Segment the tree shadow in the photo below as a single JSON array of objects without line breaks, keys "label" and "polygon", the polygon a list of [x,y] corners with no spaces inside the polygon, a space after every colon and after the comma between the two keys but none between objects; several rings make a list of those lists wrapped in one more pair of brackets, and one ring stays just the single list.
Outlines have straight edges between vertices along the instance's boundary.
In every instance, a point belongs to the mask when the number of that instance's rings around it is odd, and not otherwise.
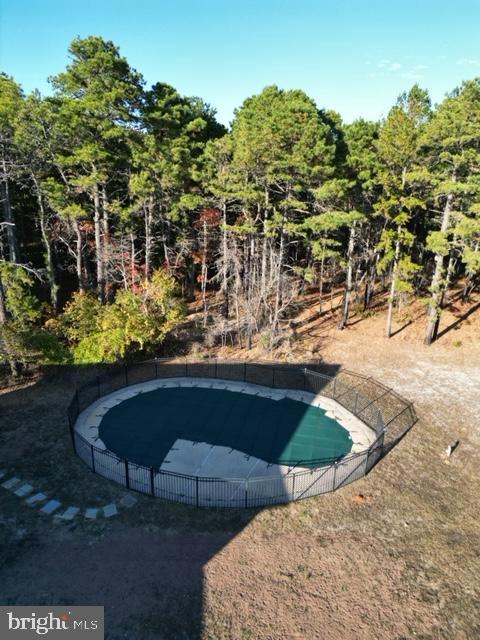
[{"label": "tree shadow", "polygon": [[480,302],[479,302],[471,306],[469,310],[461,315],[452,323],[440,331],[439,331],[437,335],[437,339],[439,339],[451,331],[459,327],[467,318],[480,309]]},{"label": "tree shadow", "polygon": [[[182,506],[177,509],[168,527],[155,526],[154,517],[145,518],[145,512],[151,508],[150,516],[170,507],[166,505],[144,504],[133,508],[127,525],[121,519],[106,522],[101,528],[80,526],[69,530],[50,524],[51,532],[38,537],[32,548],[18,550],[10,563],[0,568],[0,600],[3,605],[99,605],[105,608],[105,639],[112,640],[129,638],[177,640],[196,640],[201,638],[204,621],[206,595],[205,568],[255,517],[259,510],[247,510],[238,515],[234,513],[218,514],[204,513],[196,519],[190,512],[195,508]],[[140,509],[144,512],[137,525],[131,521]]]},{"label": "tree shadow", "polygon": [[404,330],[410,326],[414,323],[414,320],[409,320],[401,326],[390,334],[391,339],[392,338],[397,335],[404,331]]}]

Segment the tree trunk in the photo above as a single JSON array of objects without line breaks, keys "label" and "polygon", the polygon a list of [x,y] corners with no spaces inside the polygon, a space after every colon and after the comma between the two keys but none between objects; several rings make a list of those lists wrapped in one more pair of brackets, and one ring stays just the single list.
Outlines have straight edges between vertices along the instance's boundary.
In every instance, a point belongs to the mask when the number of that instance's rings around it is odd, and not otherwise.
[{"label": "tree trunk", "polygon": [[[467,272],[467,276],[463,290],[462,295],[462,299],[464,302],[468,302],[472,293],[476,286],[478,278],[478,274],[474,274],[476,273],[472,271],[471,272]],[[475,243],[474,253],[478,253],[480,246],[480,242]]]},{"label": "tree trunk", "polygon": [[330,267],[330,274],[329,272],[330,277],[329,281],[330,285],[329,294],[330,292],[330,314],[332,318],[334,315],[334,304],[335,290],[334,292],[336,273],[336,264],[333,260]]},{"label": "tree trunk", "polygon": [[272,334],[271,339],[273,339],[277,332],[279,320],[279,313],[282,290],[282,286],[283,280],[282,275],[285,238],[284,226],[284,222],[282,219],[282,225],[280,235],[280,242],[278,260],[277,280],[276,285],[275,304],[272,325]]},{"label": "tree trunk", "polygon": [[133,289],[135,285],[135,270],[136,272],[135,263],[135,238],[133,233],[130,233],[130,276],[131,288]]},{"label": "tree trunk", "polygon": [[108,267],[109,259],[109,245],[110,239],[109,222],[108,198],[105,184],[101,184],[100,190],[101,192],[102,218],[101,222],[102,236],[102,256],[104,280],[103,289],[104,299],[108,298],[110,293],[109,278],[109,271]]},{"label": "tree trunk", "polygon": [[123,286],[126,291],[129,287],[128,278],[128,266],[126,262],[127,252],[126,246],[124,249],[124,243],[129,241],[125,241],[123,234],[120,240],[120,245],[121,249],[120,253],[121,257],[122,277],[123,281]]},{"label": "tree trunk", "polygon": [[364,299],[363,310],[366,311],[370,305],[372,298],[374,294],[376,277],[377,275],[377,266],[379,258],[379,253],[375,252],[369,271],[366,282]]},{"label": "tree trunk", "polygon": [[3,285],[0,279],[0,325],[6,324],[7,320],[7,313],[5,303]]},{"label": "tree trunk", "polygon": [[[160,218],[161,224],[161,240],[164,254],[165,266],[167,273],[171,274],[171,269],[169,251],[169,241],[170,233],[168,225],[162,212],[162,207],[160,203],[158,206],[161,214]],[[192,294],[194,297],[194,285],[193,283]]]},{"label": "tree trunk", "polygon": [[241,282],[241,277],[239,263],[240,261],[238,257],[239,251],[237,238],[235,236],[234,241],[234,250],[236,258],[235,261],[235,277],[234,294],[235,314],[235,318],[237,329],[237,339],[241,347],[240,305],[239,304],[240,300]]},{"label": "tree trunk", "polygon": [[355,246],[356,224],[354,221],[351,226],[350,233],[347,254],[347,274],[344,292],[343,306],[341,319],[338,327],[341,331],[347,326],[351,299],[353,266],[353,255]]},{"label": "tree trunk", "polygon": [[261,303],[264,307],[263,314],[267,315],[267,308],[268,306],[266,292],[267,267],[268,247],[267,237],[266,230],[266,217],[263,222],[263,230],[262,251],[261,264],[260,287],[260,297]]},{"label": "tree trunk", "polygon": [[7,240],[9,253],[8,257],[10,262],[17,263],[19,258],[16,240],[14,220],[13,218],[10,194],[8,179],[7,174],[7,169],[5,157],[2,157],[2,168],[3,172],[2,193],[3,215],[4,223],[5,221]]},{"label": "tree trunk", "polygon": [[80,226],[78,220],[74,219],[72,223],[75,232],[76,238],[75,247],[76,267],[76,271],[78,283],[78,288],[80,292],[83,292],[85,288],[83,273],[82,252],[82,238]]},{"label": "tree trunk", "polygon": [[[435,268],[430,289],[432,294],[427,314],[427,326],[424,340],[424,344],[429,345],[433,342],[438,331],[442,296],[444,287],[442,284],[442,280],[444,272],[444,255],[437,253],[435,256]],[[450,222],[450,217],[453,200],[453,194],[448,194],[444,208],[441,227],[441,231],[444,233],[448,230]]]},{"label": "tree trunk", "polygon": [[228,252],[227,231],[226,227],[227,223],[227,209],[225,201],[222,206],[223,218],[222,247],[223,258],[222,261],[222,293],[224,302],[223,313],[224,318],[228,319],[229,315],[229,302],[228,279],[228,263],[227,258]]},{"label": "tree trunk", "polygon": [[208,246],[208,233],[207,224],[205,220],[203,223],[203,249],[202,256],[201,279],[201,291],[202,295],[203,315],[203,326],[206,327],[207,325],[207,311],[206,290],[208,274],[207,256]]},{"label": "tree trunk", "polygon": [[186,272],[186,288],[187,290],[186,297],[188,301],[193,301],[195,298],[195,277],[196,269],[194,261],[190,258],[186,265],[187,274]]},{"label": "tree trunk", "polygon": [[153,209],[154,208],[153,197],[150,197],[148,202],[145,208],[145,278],[148,280],[150,276],[151,268],[152,237]]},{"label": "tree trunk", "polygon": [[323,309],[323,296],[324,274],[324,256],[322,253],[322,257],[320,265],[319,289],[319,313],[321,316]]},{"label": "tree trunk", "polygon": [[103,302],[105,297],[105,286],[104,261],[102,237],[102,224],[100,200],[99,186],[96,182],[93,189],[94,207],[94,221],[95,239],[96,261],[97,289],[97,296],[100,301]]},{"label": "tree trunk", "polygon": [[45,250],[45,262],[47,277],[49,283],[51,303],[55,314],[58,312],[58,288],[55,279],[55,272],[52,255],[52,250],[46,227],[46,218],[44,205],[42,195],[40,191],[39,186],[35,178],[34,177],[38,207],[39,224],[41,235]]},{"label": "tree trunk", "polygon": [[386,328],[386,337],[390,339],[392,332],[392,327],[393,311],[395,299],[396,289],[396,280],[397,276],[401,245],[400,238],[400,230],[398,227],[397,232],[397,238],[395,246],[395,252],[392,273],[390,292],[388,303],[387,319]]}]

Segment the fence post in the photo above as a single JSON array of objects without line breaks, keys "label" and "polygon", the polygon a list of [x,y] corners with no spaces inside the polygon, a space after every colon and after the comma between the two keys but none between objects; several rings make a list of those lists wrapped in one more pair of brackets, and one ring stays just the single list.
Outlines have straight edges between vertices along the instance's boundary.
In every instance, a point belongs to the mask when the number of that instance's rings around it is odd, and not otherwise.
[{"label": "fence post", "polygon": [[197,476],[195,477],[196,495],[196,507],[199,507],[199,477]]},{"label": "fence post", "polygon": [[93,445],[90,445],[91,449],[91,455],[92,467],[92,471],[95,472],[95,467],[94,450]]},{"label": "fence post", "polygon": [[357,415],[357,411],[358,401],[359,393],[360,392],[356,391],[355,400],[354,410],[354,414]]},{"label": "fence post", "polygon": [[72,444],[73,450],[76,455],[78,455],[75,438],[75,432],[73,428],[72,430]]},{"label": "fence post", "polygon": [[150,467],[150,474],[151,492],[152,496],[156,495],[155,494],[154,489],[154,468],[152,467]]},{"label": "fence post", "polygon": [[70,416],[70,412],[69,411],[68,417],[69,429],[72,442],[72,446],[75,454],[76,452],[77,454],[76,448],[74,430],[74,423],[71,418]]},{"label": "fence post", "polygon": [[370,445],[367,451],[366,457],[365,474],[366,475],[369,471],[369,464],[370,456],[372,452],[372,445]]},{"label": "fence post", "polygon": [[129,489],[130,487],[129,469],[128,464],[128,460],[125,460],[125,472],[126,488]]},{"label": "fence post", "polygon": [[377,426],[376,430],[377,434],[378,435],[383,432],[385,427],[384,426],[383,417],[380,409],[378,409],[377,420]]}]

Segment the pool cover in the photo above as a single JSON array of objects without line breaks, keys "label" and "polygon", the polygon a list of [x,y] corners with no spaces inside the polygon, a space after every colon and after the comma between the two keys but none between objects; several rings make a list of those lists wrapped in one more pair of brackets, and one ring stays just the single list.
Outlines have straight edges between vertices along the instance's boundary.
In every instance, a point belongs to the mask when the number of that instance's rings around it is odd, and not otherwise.
[{"label": "pool cover", "polygon": [[145,392],[124,401],[107,412],[100,423],[99,435],[108,449],[133,463],[156,467],[160,466],[177,439],[187,440],[232,448],[272,464],[297,465],[308,467],[318,466],[322,461],[327,462],[340,459],[350,451],[352,442],[348,431],[332,419],[326,416],[324,410],[289,398],[277,400],[249,394],[216,389],[175,387]]}]

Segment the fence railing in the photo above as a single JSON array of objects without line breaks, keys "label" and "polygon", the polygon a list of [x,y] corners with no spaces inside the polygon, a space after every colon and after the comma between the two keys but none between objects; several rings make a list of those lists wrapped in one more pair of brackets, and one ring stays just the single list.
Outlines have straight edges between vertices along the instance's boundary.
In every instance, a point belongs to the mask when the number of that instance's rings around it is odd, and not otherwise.
[{"label": "fence railing", "polygon": [[[74,451],[95,473],[119,483],[127,488],[167,500],[205,507],[257,507],[288,502],[333,491],[366,475],[382,456],[404,436],[417,420],[413,405],[391,389],[373,379],[342,369],[333,376],[322,372],[321,365],[288,365],[273,363],[263,363],[208,361],[192,362],[187,361],[154,360],[115,368],[78,388],[68,408],[68,418]],[[293,467],[287,475],[240,478],[215,478],[182,474],[136,464],[121,458],[109,450],[99,448],[87,440],[75,430],[75,423],[80,413],[99,398],[124,387],[156,379],[176,377],[214,378],[251,383],[274,388],[301,390],[335,400],[375,432],[375,440],[366,450],[349,454],[338,460],[308,461],[310,469]]]}]

